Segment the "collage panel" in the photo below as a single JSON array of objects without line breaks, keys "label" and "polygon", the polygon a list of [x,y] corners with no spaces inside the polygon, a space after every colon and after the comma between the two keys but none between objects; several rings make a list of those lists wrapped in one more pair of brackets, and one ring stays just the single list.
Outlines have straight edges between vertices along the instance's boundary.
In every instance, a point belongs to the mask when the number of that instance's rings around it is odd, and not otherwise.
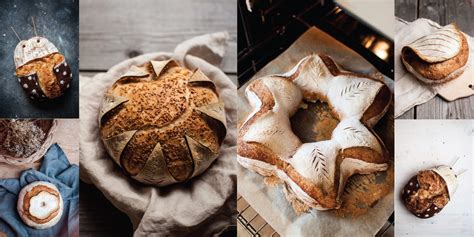
[{"label": "collage panel", "polygon": [[186,0],[0,0],[0,214],[0,237],[190,236],[243,237],[314,237],[474,236],[474,39],[474,0]]},{"label": "collage panel", "polygon": [[0,119],[0,128],[0,236],[79,236],[79,136],[79,119]]},{"label": "collage panel", "polygon": [[22,0],[0,1],[0,58],[0,78],[2,82],[0,89],[0,118],[79,118],[79,113],[79,5],[78,1],[64,1],[44,0],[31,2]]},{"label": "collage panel", "polygon": [[473,189],[474,121],[468,120],[396,120],[395,171],[395,230],[396,236],[419,236],[421,232],[426,236],[473,236]]},{"label": "collage panel", "polygon": [[468,0],[453,1],[403,0],[395,0],[396,31],[395,40],[395,56],[396,100],[395,117],[402,119],[474,119],[474,74],[472,45],[474,32],[473,20],[474,16],[474,4]]},{"label": "collage panel", "polygon": [[236,109],[235,94],[237,66],[236,60],[237,42],[236,1],[178,1],[80,0],[81,106],[81,199],[81,236],[180,236],[199,235],[204,236],[221,235],[235,236],[236,207],[235,145]]},{"label": "collage panel", "polygon": [[[373,20],[379,18],[381,25],[371,24],[356,15],[369,13],[345,1],[329,2],[302,1],[297,4],[287,1],[251,1],[250,6],[239,5],[239,35],[245,35],[239,47],[239,130],[237,152],[238,201],[237,208],[239,212],[238,229],[239,236],[358,236],[373,236],[393,232],[393,188],[394,176],[393,153],[393,56],[393,36],[385,31],[393,25],[391,20],[382,21],[385,16],[371,16]],[[393,12],[393,4],[376,4],[376,10],[383,12]]]}]

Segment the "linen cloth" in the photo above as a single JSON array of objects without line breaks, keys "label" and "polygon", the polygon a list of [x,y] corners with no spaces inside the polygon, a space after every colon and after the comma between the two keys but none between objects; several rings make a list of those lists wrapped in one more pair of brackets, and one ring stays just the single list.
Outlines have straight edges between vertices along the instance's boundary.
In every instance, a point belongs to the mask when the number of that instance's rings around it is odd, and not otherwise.
[{"label": "linen cloth", "polygon": [[[196,37],[180,44],[176,47],[174,53],[155,53],[142,55],[122,62],[113,67],[106,73],[100,73],[91,78],[81,77],[80,100],[81,133],[80,138],[81,179],[96,186],[114,206],[129,216],[135,231],[133,236],[210,236],[218,233],[231,225],[236,225],[236,173],[235,169],[237,105],[236,85],[217,67],[222,61],[229,36],[225,31]],[[192,70],[199,68],[214,82],[221,99],[225,104],[227,128],[227,133],[220,150],[219,156],[206,172],[186,183],[181,183],[161,188],[142,184],[126,176],[107,154],[100,139],[98,121],[100,107],[103,96],[107,89],[124,73],[133,65],[140,65],[152,60],[166,60],[171,58],[177,60],[180,65]]]}]

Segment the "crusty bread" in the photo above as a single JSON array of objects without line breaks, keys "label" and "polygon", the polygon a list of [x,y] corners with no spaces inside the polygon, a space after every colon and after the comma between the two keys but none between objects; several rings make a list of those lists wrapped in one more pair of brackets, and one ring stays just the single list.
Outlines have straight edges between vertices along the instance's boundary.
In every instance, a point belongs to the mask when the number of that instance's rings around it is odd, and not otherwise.
[{"label": "crusty bread", "polygon": [[456,25],[452,24],[444,27],[436,31],[431,34],[421,38],[410,44],[402,48],[401,59],[407,70],[424,83],[430,84],[443,83],[454,79],[462,75],[469,59],[469,45],[465,35],[460,31]]},{"label": "crusty bread", "polygon": [[52,99],[61,96],[70,86],[72,78],[71,71],[64,58],[64,56],[58,53],[54,53],[45,57],[34,60],[16,69],[16,73],[18,80],[22,87],[31,99],[36,99],[43,100],[47,98]]},{"label": "crusty bread", "polygon": [[174,61],[153,61],[138,67],[134,66],[118,80],[114,84],[106,93],[100,116],[100,135],[108,152],[127,174],[140,182],[162,186],[173,183],[185,181],[203,172],[214,160],[218,154],[220,145],[226,133],[224,107],[218,96],[214,83],[205,76],[199,69],[194,72],[180,66]]},{"label": "crusty bread", "polygon": [[[382,171],[388,169],[387,158],[388,154],[382,142],[370,128],[385,114],[392,98],[390,91],[384,83],[373,78],[339,70],[330,57],[323,55],[311,55],[301,60],[294,68],[285,74],[267,76],[251,82],[246,89],[246,95],[253,110],[242,124],[239,130],[237,153],[239,164],[264,176],[277,176],[289,187],[288,191],[300,201],[310,207],[320,210],[337,209],[341,204],[340,199],[348,178],[354,174],[365,174]],[[304,143],[293,133],[289,119],[298,109],[304,98],[309,101],[320,100],[328,102],[335,117],[339,119],[339,123],[332,132],[330,139],[316,142]]]},{"label": "crusty bread", "polygon": [[44,229],[52,227],[58,223],[63,213],[63,200],[61,195],[56,186],[48,182],[36,181],[22,188],[18,196],[17,209],[19,215],[25,224],[36,229]]},{"label": "crusty bread", "polygon": [[431,170],[425,170],[419,172],[417,175],[413,176],[405,186],[402,192],[402,199],[405,205],[411,213],[420,218],[429,218],[440,212],[449,201],[449,195],[446,183],[440,175]]}]

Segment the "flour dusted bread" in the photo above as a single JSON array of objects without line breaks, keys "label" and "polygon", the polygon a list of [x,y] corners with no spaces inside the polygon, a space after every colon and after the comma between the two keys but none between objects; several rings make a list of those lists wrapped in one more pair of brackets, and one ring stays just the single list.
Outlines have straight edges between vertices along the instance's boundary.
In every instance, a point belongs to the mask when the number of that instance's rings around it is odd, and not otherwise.
[{"label": "flour dusted bread", "polygon": [[14,165],[26,162],[33,162],[39,158],[41,158],[52,141],[52,135],[56,127],[56,122],[53,120],[27,119],[13,119],[9,120],[5,119],[6,120],[0,120],[0,160]]},{"label": "flour dusted bread", "polygon": [[120,77],[106,93],[100,112],[100,134],[106,149],[108,153],[122,169],[126,174],[143,183],[161,186],[185,181],[204,172],[218,156],[220,146],[226,134],[225,114],[223,102],[219,100],[216,88],[213,82],[208,78],[199,69],[192,71],[180,66],[173,60],[166,61],[152,61],[138,67],[133,65],[129,71]]},{"label": "flour dusted bread", "polygon": [[455,24],[450,24],[439,29],[428,35],[424,36],[405,46],[402,49],[401,59],[407,70],[420,80],[427,84],[443,83],[454,79],[458,77],[463,73],[468,61],[469,55],[469,46],[466,37],[458,28]]},{"label": "flour dusted bread", "polygon": [[458,185],[457,176],[451,168],[447,166],[440,166],[433,169],[420,171],[418,174],[412,177],[405,186],[401,195],[403,201],[408,210],[414,215],[422,219],[430,218],[439,213],[448,203],[453,194],[455,193]]},{"label": "flour dusted bread", "polygon": [[[238,144],[238,162],[243,166],[265,176],[275,176],[282,180],[288,188],[289,196],[295,197],[307,206],[320,210],[338,209],[341,205],[341,198],[347,181],[353,174],[367,174],[387,170],[387,152],[382,142],[371,129],[386,112],[391,100],[391,92],[383,82],[370,77],[340,70],[330,57],[323,55],[311,55],[304,58],[291,70],[284,74],[267,76],[256,80],[249,84],[245,91],[252,110],[239,129]],[[299,108],[304,100],[310,101],[321,100],[327,102],[333,114],[339,121],[330,138],[323,141],[304,143],[293,133],[289,119]]]},{"label": "flour dusted bread", "polygon": [[71,86],[72,80],[72,72],[63,55],[59,53],[56,47],[49,41],[45,38],[41,37],[33,37],[33,38],[19,42],[15,49],[14,58],[16,69],[16,74],[18,78],[18,81],[30,99],[35,100],[40,100],[53,99],[60,96]]},{"label": "flour dusted bread", "polygon": [[56,186],[49,182],[37,181],[25,186],[19,193],[17,205],[17,210],[20,217],[26,225],[36,229],[44,229],[52,227],[58,223],[63,213],[63,200],[59,191]]}]

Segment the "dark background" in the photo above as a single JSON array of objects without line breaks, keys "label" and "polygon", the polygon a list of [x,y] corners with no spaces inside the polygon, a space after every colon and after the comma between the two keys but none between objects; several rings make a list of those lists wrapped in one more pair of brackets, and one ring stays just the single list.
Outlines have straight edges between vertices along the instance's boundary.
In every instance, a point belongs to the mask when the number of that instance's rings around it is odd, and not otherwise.
[{"label": "dark background", "polygon": [[[78,0],[34,0],[30,1],[20,0],[0,0],[0,118],[78,118],[79,114],[79,79],[78,74],[79,49],[78,45],[79,37],[79,20],[78,11],[79,7]],[[45,37],[57,47],[60,53],[64,55],[68,64],[70,65],[73,75],[73,79],[71,87],[66,91],[64,95],[53,100],[42,102],[35,102],[28,98],[18,82],[15,73],[15,67],[13,59],[14,49],[19,42],[10,27],[13,26],[23,41],[35,36],[31,19],[32,15],[35,19],[35,23],[37,28],[38,36]]]}]

